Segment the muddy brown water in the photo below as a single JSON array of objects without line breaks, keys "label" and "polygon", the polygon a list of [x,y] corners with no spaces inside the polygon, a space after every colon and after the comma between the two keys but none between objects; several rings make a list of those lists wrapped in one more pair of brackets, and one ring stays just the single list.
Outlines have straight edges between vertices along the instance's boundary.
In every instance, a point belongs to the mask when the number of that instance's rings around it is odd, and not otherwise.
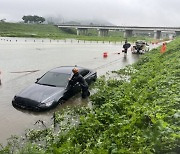
[{"label": "muddy brown water", "polygon": [[[55,67],[67,65],[77,65],[93,69],[97,71],[98,76],[102,75],[109,71],[117,70],[135,62],[138,60],[140,55],[133,54],[129,51],[125,59],[122,50],[122,43],[96,42],[88,42],[73,40],[70,39],[65,41],[63,40],[59,41],[55,40],[43,39],[19,38],[0,38],[0,69],[1,73],[0,76],[2,84],[0,87],[0,143],[5,144],[8,138],[12,135],[22,135],[26,129],[35,127],[34,123],[38,120],[43,120],[45,124],[50,121],[52,117],[54,112],[62,109],[68,106],[81,105],[90,105],[88,100],[82,100],[79,94],[74,97],[66,102],[62,105],[60,105],[53,110],[41,113],[30,112],[22,110],[18,110],[13,107],[11,103],[14,95],[24,88],[32,84],[36,79],[42,75],[47,71]],[[104,52],[108,54],[107,58],[102,57]],[[32,71],[37,69],[38,71],[30,73],[22,71]],[[12,73],[14,72],[24,72],[22,73]]]}]

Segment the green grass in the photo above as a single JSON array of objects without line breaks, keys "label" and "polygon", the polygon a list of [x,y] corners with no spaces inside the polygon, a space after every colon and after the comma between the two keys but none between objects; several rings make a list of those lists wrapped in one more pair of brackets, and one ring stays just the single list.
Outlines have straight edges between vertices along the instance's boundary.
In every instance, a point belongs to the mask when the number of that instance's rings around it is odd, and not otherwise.
[{"label": "green grass", "polygon": [[[98,36],[98,34],[97,30],[91,29],[88,30],[88,32],[87,36],[83,35],[79,36],[76,35],[76,31],[75,29],[71,29],[63,28],[65,29],[60,29],[57,27],[52,25],[42,24],[32,24],[16,23],[12,23],[0,22],[0,36],[3,37],[27,37],[42,38],[61,39],[72,38],[80,40],[95,41],[101,41],[120,42],[125,41],[125,39],[123,36],[123,32],[119,31],[109,31],[109,35],[105,37],[102,37]],[[128,38],[128,41],[133,42],[134,42],[137,40],[144,40],[148,41],[148,42],[152,40],[152,38],[142,37],[144,36],[140,36],[136,37],[132,37]]]},{"label": "green grass", "polygon": [[71,35],[63,31],[52,25],[33,24],[13,23],[0,23],[0,36],[18,37],[31,37],[48,38],[63,38],[70,37]]}]

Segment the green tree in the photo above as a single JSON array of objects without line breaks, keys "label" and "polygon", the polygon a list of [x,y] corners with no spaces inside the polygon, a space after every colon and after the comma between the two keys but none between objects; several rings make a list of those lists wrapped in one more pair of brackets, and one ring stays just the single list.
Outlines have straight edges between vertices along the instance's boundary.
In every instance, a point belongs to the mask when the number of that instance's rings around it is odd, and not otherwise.
[{"label": "green tree", "polygon": [[45,18],[37,16],[38,15],[31,16],[33,15],[29,15],[27,16],[23,16],[22,18],[24,21],[24,23],[43,23],[45,20]]}]

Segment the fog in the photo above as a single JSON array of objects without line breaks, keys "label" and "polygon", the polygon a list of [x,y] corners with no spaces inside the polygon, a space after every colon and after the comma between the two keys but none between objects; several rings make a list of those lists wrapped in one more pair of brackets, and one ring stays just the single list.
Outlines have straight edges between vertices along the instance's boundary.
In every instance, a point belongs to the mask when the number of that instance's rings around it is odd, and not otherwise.
[{"label": "fog", "polygon": [[104,21],[111,23],[115,25],[152,26],[176,26],[180,27],[180,22],[179,18],[180,12],[179,5],[180,7],[180,1],[178,0],[133,0],[50,0],[52,1],[46,0],[0,0],[0,19],[7,19],[4,21],[11,22],[17,22],[22,21],[22,17],[25,15],[36,15],[44,17],[50,17],[58,19],[59,22],[75,21],[80,20],[89,21],[93,21],[97,20]]}]

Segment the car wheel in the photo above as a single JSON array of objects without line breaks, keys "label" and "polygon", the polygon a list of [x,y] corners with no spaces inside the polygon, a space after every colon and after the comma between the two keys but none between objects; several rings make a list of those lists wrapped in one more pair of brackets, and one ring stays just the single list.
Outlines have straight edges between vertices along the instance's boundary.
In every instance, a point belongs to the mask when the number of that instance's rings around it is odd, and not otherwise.
[{"label": "car wheel", "polygon": [[58,102],[58,104],[64,104],[66,100],[64,99],[60,99]]}]

